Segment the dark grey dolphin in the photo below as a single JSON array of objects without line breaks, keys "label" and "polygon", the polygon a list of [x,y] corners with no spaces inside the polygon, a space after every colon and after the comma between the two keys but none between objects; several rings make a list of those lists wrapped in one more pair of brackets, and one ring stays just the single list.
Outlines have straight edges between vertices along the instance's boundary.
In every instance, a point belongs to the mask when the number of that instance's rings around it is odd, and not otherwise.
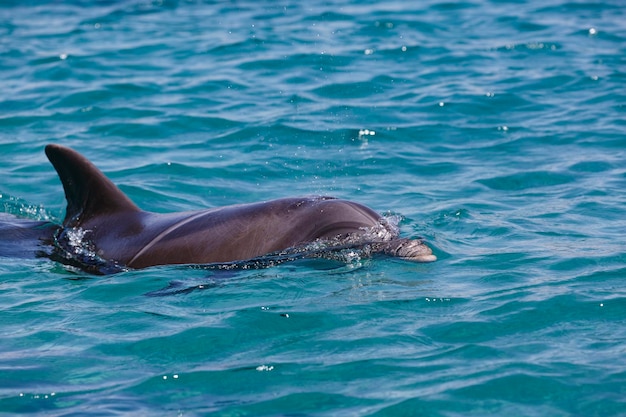
[{"label": "dark grey dolphin", "polygon": [[371,252],[378,252],[418,262],[429,262],[437,259],[422,241],[398,238],[397,228],[390,225],[374,211],[358,203],[327,197],[287,198],[257,203],[230,206],[199,211],[164,214],[147,212],[140,209],[92,163],[76,151],[60,145],[52,144],[45,147],[46,155],[58,173],[64,189],[67,201],[66,215],[61,228],[55,234],[55,245],[69,252],[75,251],[77,247],[88,248],[102,259],[130,268],[142,268],[156,265],[175,264],[214,264],[249,260],[271,254],[294,254],[301,253],[319,255],[337,249],[366,247]]},{"label": "dark grey dolphin", "polygon": [[10,214],[0,213],[0,256],[14,258],[26,258],[31,257],[42,250],[42,243],[51,243],[54,235],[58,230],[59,226],[50,222],[44,221],[37,221],[19,218]]}]

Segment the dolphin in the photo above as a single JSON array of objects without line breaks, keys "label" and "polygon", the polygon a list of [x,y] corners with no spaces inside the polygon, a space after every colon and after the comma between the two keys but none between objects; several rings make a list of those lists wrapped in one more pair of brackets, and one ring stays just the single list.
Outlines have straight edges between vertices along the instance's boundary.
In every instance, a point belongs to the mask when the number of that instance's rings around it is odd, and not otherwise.
[{"label": "dolphin", "polygon": [[437,260],[430,248],[420,240],[400,238],[397,229],[372,209],[355,202],[324,196],[288,198],[193,211],[161,214],[142,210],[92,163],[79,153],[67,147],[51,143],[45,147],[45,153],[57,172],[62,184],[67,202],[65,218],[57,228],[38,224],[36,232],[25,232],[20,228],[20,235],[37,236],[44,242],[52,242],[55,249],[49,257],[87,269],[94,259],[120,268],[91,268],[92,273],[144,268],[159,265],[184,264],[229,264],[272,256],[283,256],[287,259],[302,257],[326,257],[337,251],[350,248],[367,249],[366,253],[380,253],[418,262],[429,262]]},{"label": "dolphin", "polygon": [[41,245],[44,241],[50,243],[59,226],[53,223],[46,221],[38,221],[19,218],[7,213],[0,213],[0,256],[14,258],[27,258],[41,251]]}]

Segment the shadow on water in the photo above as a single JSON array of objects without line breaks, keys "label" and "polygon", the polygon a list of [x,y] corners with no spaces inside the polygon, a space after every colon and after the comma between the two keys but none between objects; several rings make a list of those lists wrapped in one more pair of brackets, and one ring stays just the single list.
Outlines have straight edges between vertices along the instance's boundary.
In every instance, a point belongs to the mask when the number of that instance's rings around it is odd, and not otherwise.
[{"label": "shadow on water", "polygon": [[226,280],[239,278],[245,272],[251,270],[257,270],[280,266],[288,262],[291,268],[307,268],[319,271],[326,271],[341,272],[342,270],[353,271],[354,267],[345,268],[349,265],[354,265],[358,260],[347,261],[320,256],[318,252],[315,257],[306,254],[296,255],[269,255],[251,260],[219,264],[191,265],[185,267],[189,268],[205,270],[209,273],[207,277],[193,280],[193,282],[178,280],[172,281],[164,288],[144,294],[150,297],[159,297],[191,293],[195,291],[199,291],[218,288]]}]

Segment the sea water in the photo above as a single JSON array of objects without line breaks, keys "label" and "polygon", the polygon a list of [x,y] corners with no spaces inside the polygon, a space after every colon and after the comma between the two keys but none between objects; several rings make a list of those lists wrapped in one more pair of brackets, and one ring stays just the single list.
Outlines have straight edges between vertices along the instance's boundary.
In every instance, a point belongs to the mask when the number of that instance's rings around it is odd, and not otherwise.
[{"label": "sea water", "polygon": [[626,416],[626,10],[622,1],[355,1],[106,1],[26,2],[9,0],[0,3],[0,212],[28,219],[63,221],[65,202],[61,184],[42,150],[47,143],[60,143],[84,153],[142,208],[157,212],[174,212],[299,195],[331,195],[364,203],[382,213],[400,216],[403,237],[424,237],[439,258],[434,264],[416,264],[395,259],[355,257],[345,264],[291,263],[264,269],[222,272],[193,267],[165,266],[96,277],[45,259],[0,257],[0,414],[73,415],[243,415]]}]

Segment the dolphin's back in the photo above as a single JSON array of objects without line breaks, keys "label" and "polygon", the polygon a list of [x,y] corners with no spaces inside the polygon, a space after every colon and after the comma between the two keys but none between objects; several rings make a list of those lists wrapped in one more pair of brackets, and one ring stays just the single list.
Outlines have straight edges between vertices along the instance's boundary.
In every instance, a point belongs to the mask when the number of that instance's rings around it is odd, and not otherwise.
[{"label": "dolphin's back", "polygon": [[321,239],[330,239],[363,232],[380,224],[380,216],[368,208],[359,204],[327,197],[306,197],[302,198],[287,198],[257,203],[238,205],[187,213],[159,214],[150,213],[143,216],[142,223],[145,237],[149,235],[150,239],[137,241],[138,251],[130,256],[119,254],[124,257],[123,263],[130,267],[139,268],[158,264],[165,260],[169,263],[216,263],[255,258],[270,253],[299,246]]}]

